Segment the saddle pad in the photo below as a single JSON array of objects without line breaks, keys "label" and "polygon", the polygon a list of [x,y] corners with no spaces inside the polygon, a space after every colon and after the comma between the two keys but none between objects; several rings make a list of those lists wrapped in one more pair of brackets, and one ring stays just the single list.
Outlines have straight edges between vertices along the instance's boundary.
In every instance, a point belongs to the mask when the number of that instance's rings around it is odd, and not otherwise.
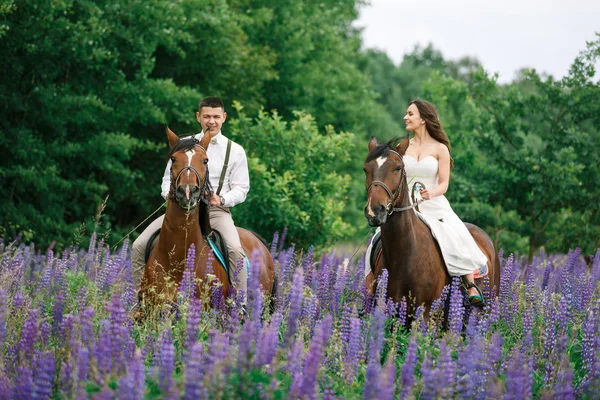
[{"label": "saddle pad", "polygon": [[377,263],[381,256],[382,252],[382,248],[381,231],[377,230],[372,240],[372,251],[370,255],[370,260],[371,270],[374,274]]}]

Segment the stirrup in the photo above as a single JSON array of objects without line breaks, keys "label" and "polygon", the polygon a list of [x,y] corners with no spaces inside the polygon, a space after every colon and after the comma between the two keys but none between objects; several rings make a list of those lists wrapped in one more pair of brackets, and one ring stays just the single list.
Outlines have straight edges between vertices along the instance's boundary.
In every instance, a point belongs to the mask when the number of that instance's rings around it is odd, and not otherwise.
[{"label": "stirrup", "polygon": [[483,307],[487,304],[484,296],[480,288],[473,282],[469,282],[464,275],[461,279],[461,289],[468,295],[468,289],[473,288],[477,289],[478,295],[468,296],[468,302],[472,306],[479,307]]}]

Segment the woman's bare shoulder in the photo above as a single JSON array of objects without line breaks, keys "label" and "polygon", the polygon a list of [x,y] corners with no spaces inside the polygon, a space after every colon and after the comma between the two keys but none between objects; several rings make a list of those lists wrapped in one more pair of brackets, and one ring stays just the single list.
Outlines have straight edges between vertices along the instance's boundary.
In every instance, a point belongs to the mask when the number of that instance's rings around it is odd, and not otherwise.
[{"label": "woman's bare shoulder", "polygon": [[448,147],[444,144],[440,142],[438,142],[436,146],[436,150],[438,154],[438,158],[441,157],[448,157],[450,153]]}]

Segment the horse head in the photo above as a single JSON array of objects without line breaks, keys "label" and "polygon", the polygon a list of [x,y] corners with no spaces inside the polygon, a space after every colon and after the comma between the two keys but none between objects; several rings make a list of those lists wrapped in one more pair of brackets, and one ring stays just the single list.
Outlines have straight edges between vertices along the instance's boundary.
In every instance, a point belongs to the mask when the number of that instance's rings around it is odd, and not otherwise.
[{"label": "horse head", "polygon": [[198,204],[202,196],[207,194],[210,189],[210,185],[208,179],[208,158],[206,150],[210,142],[210,135],[206,135],[200,140],[193,138],[179,139],[179,137],[167,127],[167,135],[171,149],[169,153],[169,157],[171,162],[171,188],[169,194],[169,198],[175,200],[181,208],[188,210],[193,210]]},{"label": "horse head", "polygon": [[363,167],[366,177],[367,203],[364,209],[365,216],[370,226],[378,226],[383,225],[394,211],[394,207],[408,203],[408,186],[402,157],[405,153],[410,141],[408,134],[403,140],[394,139],[387,143],[379,143],[375,137],[371,138],[368,145],[369,153]]}]

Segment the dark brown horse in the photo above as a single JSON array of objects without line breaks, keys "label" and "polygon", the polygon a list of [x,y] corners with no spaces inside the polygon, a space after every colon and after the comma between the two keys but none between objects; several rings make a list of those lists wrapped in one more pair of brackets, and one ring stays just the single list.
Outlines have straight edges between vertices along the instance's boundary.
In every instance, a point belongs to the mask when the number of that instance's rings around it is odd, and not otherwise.
[{"label": "dark brown horse", "polygon": [[[379,143],[373,136],[369,143],[369,155],[364,165],[366,176],[366,186],[368,194],[368,206],[374,215],[365,208],[365,216],[371,226],[381,226],[382,252],[381,258],[375,266],[374,276],[367,279],[367,287],[373,292],[376,280],[384,268],[389,272],[387,295],[399,303],[404,296],[411,303],[410,310],[423,303],[428,311],[432,302],[440,297],[443,287],[451,282],[439,246],[430,229],[415,213],[409,199],[409,189],[402,157],[405,153],[409,143],[408,136],[395,147]],[[500,262],[492,241],[482,229],[472,224],[465,224],[479,247],[487,257],[490,287],[498,294],[500,277]],[[387,161],[379,166],[375,152],[380,152],[387,157]],[[475,283],[481,287],[481,278]]]},{"label": "dark brown horse", "polygon": [[[208,178],[208,157],[206,151],[210,143],[210,135],[205,135],[199,143],[196,139],[180,139],[167,127],[168,140],[171,147],[170,158],[172,162],[171,173],[171,192],[168,198],[168,204],[159,239],[147,262],[141,287],[141,296],[154,303],[175,300],[179,284],[182,279],[185,268],[187,253],[190,245],[195,244],[195,278],[206,281],[206,266],[210,247],[204,235],[210,231],[208,205],[202,199],[209,189]],[[245,229],[237,228],[242,246],[247,256],[260,263],[260,280],[263,290],[268,294],[272,293],[274,278],[274,263],[269,251],[259,238]],[[216,257],[213,262],[214,273],[223,286],[223,295],[228,292],[229,282],[227,273]]]}]

